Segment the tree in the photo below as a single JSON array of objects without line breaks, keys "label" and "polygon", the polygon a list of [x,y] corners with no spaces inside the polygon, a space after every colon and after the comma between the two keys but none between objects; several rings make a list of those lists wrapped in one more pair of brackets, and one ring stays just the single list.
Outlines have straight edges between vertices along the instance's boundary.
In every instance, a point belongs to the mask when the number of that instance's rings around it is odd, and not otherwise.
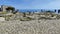
[{"label": "tree", "polygon": [[23,15],[24,13],[23,17],[26,17],[26,13],[24,11]]},{"label": "tree", "polygon": [[56,13],[56,8],[55,11]]},{"label": "tree", "polygon": [[14,12],[12,13],[15,14],[19,11],[18,9]]},{"label": "tree", "polygon": [[60,9],[59,8],[58,13],[60,13]]},{"label": "tree", "polygon": [[8,11],[12,10],[12,12],[16,9],[13,7],[9,7],[5,9]]}]

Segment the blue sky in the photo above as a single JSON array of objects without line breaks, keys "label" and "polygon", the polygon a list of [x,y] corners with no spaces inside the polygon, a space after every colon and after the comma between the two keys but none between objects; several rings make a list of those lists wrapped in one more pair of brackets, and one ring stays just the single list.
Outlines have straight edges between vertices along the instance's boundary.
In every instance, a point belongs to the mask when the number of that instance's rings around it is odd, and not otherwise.
[{"label": "blue sky", "polygon": [[0,5],[9,5],[13,6],[18,9],[59,9],[60,7],[60,0],[0,0]]}]

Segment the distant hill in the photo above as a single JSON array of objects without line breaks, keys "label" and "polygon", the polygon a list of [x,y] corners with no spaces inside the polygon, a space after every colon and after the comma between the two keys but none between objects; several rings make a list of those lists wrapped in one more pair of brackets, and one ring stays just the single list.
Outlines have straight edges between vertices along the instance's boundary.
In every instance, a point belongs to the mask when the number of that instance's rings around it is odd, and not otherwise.
[{"label": "distant hill", "polygon": [[[41,12],[41,10],[44,12],[44,11],[48,11],[49,10],[44,9],[21,9],[18,11],[23,12]],[[54,11],[55,10],[51,10],[49,11]]]},{"label": "distant hill", "polygon": [[39,9],[22,9],[19,11],[24,12],[33,12],[42,11]]}]

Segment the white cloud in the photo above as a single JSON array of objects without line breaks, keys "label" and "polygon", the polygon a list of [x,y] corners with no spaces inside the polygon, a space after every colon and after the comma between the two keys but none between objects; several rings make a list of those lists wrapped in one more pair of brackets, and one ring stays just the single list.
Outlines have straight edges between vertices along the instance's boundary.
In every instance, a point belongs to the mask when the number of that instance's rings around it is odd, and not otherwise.
[{"label": "white cloud", "polygon": [[42,7],[42,8],[49,9],[60,9],[60,0],[56,0],[54,1],[49,3],[43,6]]}]

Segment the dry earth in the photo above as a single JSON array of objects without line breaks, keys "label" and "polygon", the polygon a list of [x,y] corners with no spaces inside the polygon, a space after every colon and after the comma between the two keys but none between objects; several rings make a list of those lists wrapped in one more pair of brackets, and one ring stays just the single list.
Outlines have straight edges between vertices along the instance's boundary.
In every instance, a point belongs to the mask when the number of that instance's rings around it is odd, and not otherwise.
[{"label": "dry earth", "polygon": [[0,34],[60,34],[60,20],[38,20],[40,21],[36,20],[31,20],[33,21],[1,21],[0,24]]}]

